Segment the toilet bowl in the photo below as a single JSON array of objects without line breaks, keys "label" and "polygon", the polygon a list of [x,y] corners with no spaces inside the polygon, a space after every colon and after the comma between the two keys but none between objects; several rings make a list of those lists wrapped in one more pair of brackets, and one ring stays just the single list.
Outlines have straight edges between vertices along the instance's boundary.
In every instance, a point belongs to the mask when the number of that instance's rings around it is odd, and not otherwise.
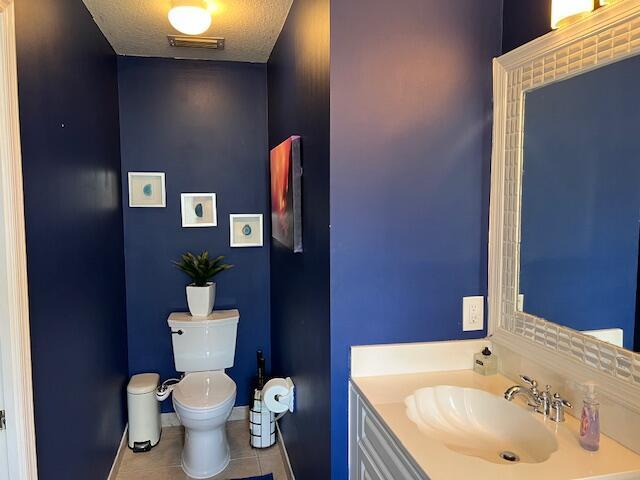
[{"label": "toilet bowl", "polygon": [[185,441],[182,454],[182,468],[188,476],[197,479],[204,479],[215,475],[223,471],[229,463],[230,455],[226,434],[225,424],[230,415],[234,405],[236,396],[236,384],[222,371],[206,371],[187,374],[173,389],[173,404],[177,415],[185,430]]},{"label": "toilet bowl", "polygon": [[177,383],[167,384],[174,379],[166,381],[156,393],[156,398],[162,402],[172,394],[174,409],[181,423],[185,428],[185,442],[182,454],[182,468],[188,476],[197,479],[208,478],[221,472],[228,465],[230,456],[225,427],[234,405],[236,396],[236,384],[224,373],[225,369],[233,367],[236,347],[237,328],[239,320],[239,310],[215,311],[205,317],[195,317],[185,312],[175,312],[170,314],[167,320],[171,333],[175,368],[177,372],[185,372],[184,377]]}]

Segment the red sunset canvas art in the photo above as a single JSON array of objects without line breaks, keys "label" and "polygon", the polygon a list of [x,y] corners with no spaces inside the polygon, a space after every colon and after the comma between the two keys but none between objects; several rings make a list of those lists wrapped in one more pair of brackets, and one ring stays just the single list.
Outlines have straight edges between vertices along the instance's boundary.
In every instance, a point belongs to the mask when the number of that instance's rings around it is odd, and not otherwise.
[{"label": "red sunset canvas art", "polygon": [[302,252],[301,190],[300,136],[292,136],[270,151],[272,236],[272,237],[291,250],[298,252]]}]

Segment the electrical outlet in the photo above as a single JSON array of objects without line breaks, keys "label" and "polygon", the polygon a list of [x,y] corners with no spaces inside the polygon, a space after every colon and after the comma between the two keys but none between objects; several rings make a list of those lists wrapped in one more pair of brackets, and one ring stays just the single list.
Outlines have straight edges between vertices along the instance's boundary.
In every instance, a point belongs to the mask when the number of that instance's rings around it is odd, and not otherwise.
[{"label": "electrical outlet", "polygon": [[484,296],[472,296],[470,297],[463,297],[463,331],[475,331],[482,330],[484,326]]}]

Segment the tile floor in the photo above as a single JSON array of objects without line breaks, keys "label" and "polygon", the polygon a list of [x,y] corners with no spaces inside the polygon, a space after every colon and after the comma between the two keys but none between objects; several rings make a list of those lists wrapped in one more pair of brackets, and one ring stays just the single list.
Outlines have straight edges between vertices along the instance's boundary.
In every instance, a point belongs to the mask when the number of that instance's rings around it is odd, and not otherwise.
[{"label": "tile floor", "polygon": [[[116,480],[189,480],[180,467],[184,432],[182,427],[164,427],[160,443],[149,452],[143,453],[134,453],[126,447],[117,471]],[[287,480],[284,462],[278,444],[266,450],[257,450],[250,447],[249,442],[248,421],[228,421],[227,426],[228,439],[230,446],[231,461],[226,470],[211,479],[220,480],[241,479],[247,477],[273,473],[274,480]]]}]

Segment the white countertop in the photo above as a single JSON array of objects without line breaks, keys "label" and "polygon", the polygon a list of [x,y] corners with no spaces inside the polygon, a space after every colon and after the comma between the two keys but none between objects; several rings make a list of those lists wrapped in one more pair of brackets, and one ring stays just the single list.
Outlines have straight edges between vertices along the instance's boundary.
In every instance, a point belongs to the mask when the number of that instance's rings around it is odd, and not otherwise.
[{"label": "white countertop", "polygon": [[353,377],[352,381],[365,399],[410,456],[431,480],[525,480],[529,479],[564,480],[596,479],[601,480],[640,480],[640,456],[604,435],[601,436],[600,451],[593,453],[583,450],[578,443],[579,422],[570,415],[566,415],[566,422],[559,424],[546,420],[540,415],[531,413],[554,434],[558,443],[558,449],[543,463],[522,463],[511,465],[502,465],[457,453],[449,449],[437,439],[423,435],[415,424],[406,416],[404,399],[419,388],[440,385],[448,385],[481,389],[500,396],[514,383],[502,375],[484,377],[470,370],[403,374],[379,376]]}]

